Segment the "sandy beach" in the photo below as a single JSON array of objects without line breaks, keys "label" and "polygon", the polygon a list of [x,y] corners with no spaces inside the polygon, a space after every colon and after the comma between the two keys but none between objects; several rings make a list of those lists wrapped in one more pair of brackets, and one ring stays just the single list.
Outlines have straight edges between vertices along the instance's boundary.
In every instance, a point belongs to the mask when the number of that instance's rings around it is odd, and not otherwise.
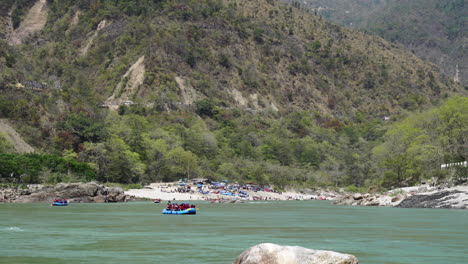
[{"label": "sandy beach", "polygon": [[[259,200],[299,200],[322,199],[332,200],[332,194],[324,194],[320,195],[304,194],[292,191],[288,191],[280,193],[261,191],[246,191],[249,197],[245,198],[242,198],[238,196],[234,196],[215,194],[214,193],[202,194],[198,192],[188,193],[183,193],[177,192],[178,183],[153,183],[141,189],[130,189],[124,193],[141,199],[142,198],[168,200],[176,200],[180,201],[197,200],[223,199],[232,200],[255,200],[254,196]],[[206,186],[204,186],[202,191],[214,191]]]}]

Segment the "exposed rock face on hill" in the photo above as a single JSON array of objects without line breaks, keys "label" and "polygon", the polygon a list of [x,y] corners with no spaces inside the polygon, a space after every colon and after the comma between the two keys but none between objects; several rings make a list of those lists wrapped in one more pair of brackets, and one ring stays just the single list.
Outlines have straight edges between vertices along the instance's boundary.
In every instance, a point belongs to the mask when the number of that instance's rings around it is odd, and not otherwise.
[{"label": "exposed rock face on hill", "polygon": [[29,153],[34,152],[34,148],[32,147],[22,139],[22,138],[16,131],[13,127],[11,127],[7,120],[3,119],[0,119],[0,134],[6,134],[8,138],[15,148],[15,151],[19,153]]},{"label": "exposed rock face on hill", "polygon": [[332,263],[337,264],[358,264],[357,258],[351,255],[330,251],[316,250],[295,246],[284,246],[268,243],[264,243],[252,247],[243,252],[234,262],[233,264],[299,264],[303,263],[314,264],[328,264]]},{"label": "exposed rock face on hill", "polygon": [[200,96],[197,93],[194,89],[194,88],[188,85],[187,84],[185,80],[179,77],[175,77],[175,80],[178,85],[179,89],[180,87],[180,91],[182,98],[182,103],[186,105],[192,105],[197,98],[198,100]]},{"label": "exposed rock face on hill", "polygon": [[[89,48],[92,46],[95,39],[98,35],[101,30],[105,28],[109,24],[106,20],[102,20],[98,25],[96,29],[86,41],[84,46],[81,51],[81,56],[85,56],[88,52]],[[80,14],[81,13],[77,12],[71,23],[71,25],[75,25],[79,22],[77,21]]]},{"label": "exposed rock face on hill", "polygon": [[73,203],[90,202],[104,203],[113,202],[126,202],[129,198],[129,196],[125,195],[121,188],[111,187],[111,188],[92,182],[88,183],[62,183],[58,184],[54,187],[48,186],[40,186],[34,187],[24,190],[8,189],[4,190],[0,190],[0,201],[18,203],[30,203],[51,202],[56,198],[64,198]]},{"label": "exposed rock face on hill", "polygon": [[29,11],[25,19],[21,23],[19,28],[14,31],[10,37],[11,44],[21,44],[24,39],[29,35],[35,32],[37,32],[43,29],[47,21],[47,0],[38,0],[35,4]]},{"label": "exposed rock face on hill", "polygon": [[122,81],[118,84],[111,97],[106,100],[105,105],[109,107],[109,109],[113,110],[117,110],[118,106],[127,103],[127,104],[131,102],[130,100],[136,92],[138,88],[143,82],[145,73],[144,56],[141,56],[128,70],[122,78]]}]

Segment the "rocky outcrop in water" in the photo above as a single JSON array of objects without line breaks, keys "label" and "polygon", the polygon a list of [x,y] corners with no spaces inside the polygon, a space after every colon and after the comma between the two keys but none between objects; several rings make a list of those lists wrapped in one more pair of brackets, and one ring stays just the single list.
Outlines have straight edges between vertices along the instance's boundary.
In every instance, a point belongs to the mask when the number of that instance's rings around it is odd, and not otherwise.
[{"label": "rocky outcrop in water", "polygon": [[314,264],[358,264],[358,260],[355,256],[331,251],[316,250],[295,246],[285,246],[268,243],[264,243],[252,247],[243,252],[232,264],[299,264],[303,263]]},{"label": "rocky outcrop in water", "polygon": [[388,195],[382,194],[370,194],[368,193],[364,194],[357,193],[353,194],[347,194],[340,197],[335,200],[334,205],[349,205],[356,206],[354,205],[367,206],[395,206],[405,198],[407,197],[407,194]]},{"label": "rocky outcrop in water", "polygon": [[92,182],[89,183],[60,183],[55,186],[31,186],[27,189],[8,189],[0,190],[0,201],[18,203],[30,203],[51,202],[57,198],[63,198],[74,203],[91,203],[95,202],[99,203],[120,202],[126,202],[131,198],[123,193],[125,192],[121,188],[113,187],[108,187]]},{"label": "rocky outcrop in water", "polygon": [[420,194],[411,196],[405,199],[397,205],[397,207],[408,208],[443,208],[468,209],[468,192],[465,192],[457,190],[449,190],[447,191],[443,191],[425,194]]},{"label": "rocky outcrop in water", "polygon": [[401,188],[382,194],[361,194],[357,193],[351,194],[346,194],[342,195],[335,200],[334,204],[338,205],[365,206],[390,206],[406,208],[445,208],[468,209],[468,186],[460,186],[444,189],[442,187],[417,186],[413,187]]}]

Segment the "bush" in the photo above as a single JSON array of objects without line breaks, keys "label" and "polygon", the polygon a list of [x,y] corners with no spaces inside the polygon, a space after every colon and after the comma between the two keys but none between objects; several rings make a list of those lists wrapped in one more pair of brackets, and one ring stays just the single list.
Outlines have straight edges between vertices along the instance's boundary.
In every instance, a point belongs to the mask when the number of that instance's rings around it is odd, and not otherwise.
[{"label": "bush", "polygon": [[123,189],[124,191],[128,191],[130,189],[141,189],[144,187],[140,184],[128,184],[116,183],[112,183],[108,182],[110,183],[104,183],[103,185],[107,187],[118,187]]},{"label": "bush", "polygon": [[6,134],[0,133],[0,153],[6,153],[15,152],[15,148],[13,144],[7,139],[8,137]]},{"label": "bush", "polygon": [[[94,169],[89,164],[77,161],[73,159],[65,159],[56,155],[38,154],[12,154],[0,153],[0,177],[4,182],[23,183],[41,183],[41,177],[56,182],[62,181],[62,175],[75,175],[76,178],[88,181],[95,179],[96,175]],[[53,175],[53,177],[48,177],[48,175]]]},{"label": "bush", "polygon": [[369,189],[368,187],[357,187],[354,185],[350,185],[346,187],[343,189],[347,192],[358,193],[366,193],[370,190]]},{"label": "bush", "polygon": [[219,64],[224,67],[228,69],[230,68],[232,64],[231,61],[230,57],[228,55],[222,54],[221,54],[219,58]]},{"label": "bush", "polygon": [[215,113],[215,102],[212,100],[208,99],[204,99],[195,102],[196,108],[196,113],[201,116],[204,116],[213,117]]}]

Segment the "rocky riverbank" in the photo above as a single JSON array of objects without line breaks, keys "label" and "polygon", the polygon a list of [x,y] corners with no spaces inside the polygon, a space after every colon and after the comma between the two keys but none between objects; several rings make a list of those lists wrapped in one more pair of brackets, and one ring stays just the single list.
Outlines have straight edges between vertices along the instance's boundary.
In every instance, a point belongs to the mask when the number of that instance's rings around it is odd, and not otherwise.
[{"label": "rocky riverbank", "polygon": [[66,199],[70,202],[75,203],[100,203],[125,202],[132,198],[131,196],[125,194],[121,188],[115,187],[108,187],[92,182],[87,183],[60,183],[55,186],[37,185],[29,185],[27,189],[21,189],[9,188],[0,190],[0,202],[21,203],[51,203],[54,199],[59,198]]},{"label": "rocky riverbank", "polygon": [[338,205],[367,206],[389,206],[407,208],[443,208],[466,209],[468,208],[468,186],[458,186],[450,188],[435,187],[424,185],[397,189],[381,194],[362,194],[358,193],[341,195],[336,198],[334,204]]},{"label": "rocky riverbank", "polygon": [[455,188],[455,189],[439,191],[430,193],[419,194],[408,197],[399,203],[396,207],[409,208],[443,208],[464,209],[468,209],[468,191],[464,191],[459,188]]}]

